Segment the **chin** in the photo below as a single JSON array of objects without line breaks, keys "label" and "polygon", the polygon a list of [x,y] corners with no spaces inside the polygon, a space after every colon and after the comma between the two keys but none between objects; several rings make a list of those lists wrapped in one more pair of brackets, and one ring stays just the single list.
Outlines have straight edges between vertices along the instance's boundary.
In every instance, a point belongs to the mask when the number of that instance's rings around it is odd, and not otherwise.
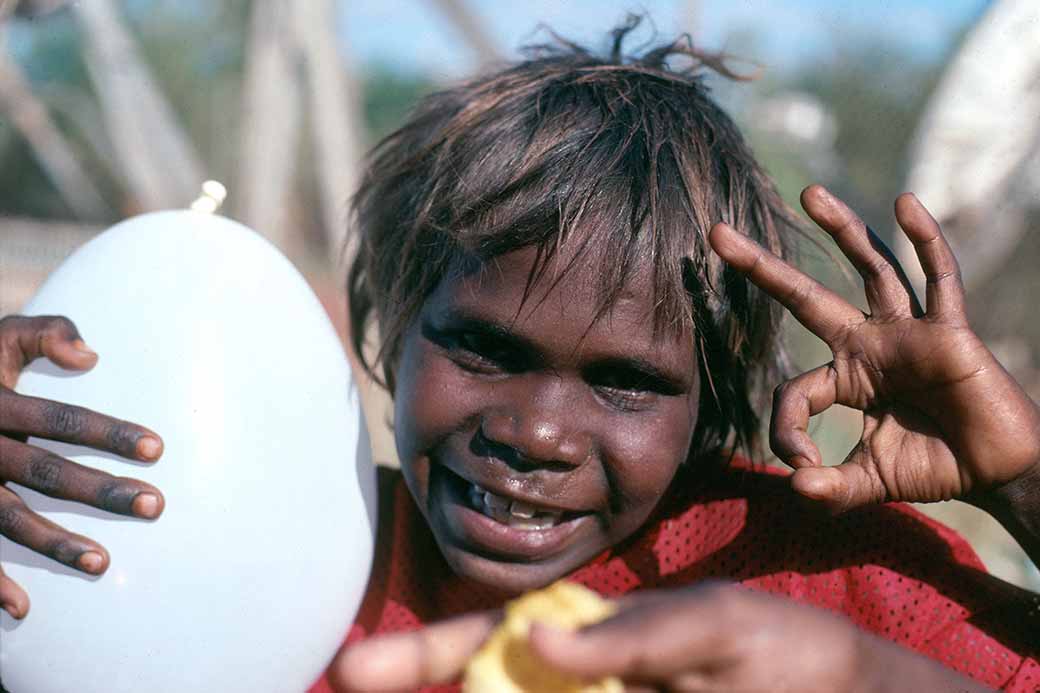
[{"label": "chin", "polygon": [[509,596],[517,595],[547,586],[580,568],[586,561],[568,561],[560,559],[547,562],[527,563],[493,559],[476,554],[454,546],[448,547],[440,546],[442,553],[455,574]]}]

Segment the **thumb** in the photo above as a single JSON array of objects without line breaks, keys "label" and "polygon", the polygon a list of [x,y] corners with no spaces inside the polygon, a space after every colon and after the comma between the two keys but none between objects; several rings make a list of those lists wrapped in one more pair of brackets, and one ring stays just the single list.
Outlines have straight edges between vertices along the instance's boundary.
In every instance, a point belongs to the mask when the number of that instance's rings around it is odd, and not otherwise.
[{"label": "thumb", "polygon": [[875,474],[869,471],[862,442],[853,449],[841,465],[826,467],[806,467],[796,470],[791,477],[791,483],[794,491],[808,498],[821,503],[833,514],[840,514],[865,505],[882,503],[888,501],[888,494],[884,484]]},{"label": "thumb", "polygon": [[501,617],[501,613],[492,611],[466,615],[442,622],[414,631],[374,637],[342,648],[329,667],[329,680],[334,690],[340,693],[357,692],[384,692],[414,690],[427,686],[445,683],[458,677],[471,656],[485,640]]},{"label": "thumb", "polygon": [[0,320],[0,385],[13,389],[17,382],[20,371],[37,358],[45,357],[64,369],[73,370],[88,370],[96,364],[98,357],[83,341],[75,325],[67,318],[60,316],[40,316],[36,317],[8,316]]}]

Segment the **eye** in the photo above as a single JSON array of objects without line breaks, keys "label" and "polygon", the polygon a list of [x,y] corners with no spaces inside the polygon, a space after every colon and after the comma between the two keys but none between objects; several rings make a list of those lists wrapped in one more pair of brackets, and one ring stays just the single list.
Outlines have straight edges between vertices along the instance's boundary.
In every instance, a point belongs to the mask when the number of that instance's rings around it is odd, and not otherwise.
[{"label": "eye", "polygon": [[677,395],[682,389],[655,374],[646,372],[640,369],[626,366],[607,366],[594,369],[586,374],[586,378],[590,385],[594,387],[600,397],[612,406],[624,411],[636,411],[652,407],[659,397]]},{"label": "eye", "polygon": [[449,327],[439,328],[427,324],[422,327],[424,335],[443,349],[448,357],[460,367],[471,372],[487,374],[520,372],[526,367],[526,359],[522,350],[502,336],[464,327]]},{"label": "eye", "polygon": [[521,356],[514,347],[496,336],[470,331],[459,331],[454,336],[453,356],[460,365],[479,371],[498,370],[509,372],[515,372],[522,369],[521,362]]}]

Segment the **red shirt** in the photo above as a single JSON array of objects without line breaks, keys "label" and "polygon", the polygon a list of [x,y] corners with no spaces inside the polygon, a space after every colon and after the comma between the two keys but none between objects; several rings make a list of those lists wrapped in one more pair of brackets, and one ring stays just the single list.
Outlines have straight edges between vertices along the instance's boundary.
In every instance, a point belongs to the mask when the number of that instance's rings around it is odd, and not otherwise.
[{"label": "red shirt", "polygon": [[[930,657],[986,685],[1015,692],[1040,692],[1040,597],[990,576],[968,543],[956,533],[903,504],[879,505],[832,519],[808,508],[790,491],[786,480],[774,473],[735,468],[697,489],[670,496],[640,533],[568,577],[610,598],[640,589],[677,587],[708,578],[724,579],[843,614],[859,627]],[[398,472],[382,471],[379,536],[369,589],[347,641],[357,641],[369,635],[409,630],[461,613],[498,607],[502,603],[487,590],[452,574]],[[310,693],[325,693],[331,690],[323,677]],[[429,690],[458,691],[456,686]]]}]

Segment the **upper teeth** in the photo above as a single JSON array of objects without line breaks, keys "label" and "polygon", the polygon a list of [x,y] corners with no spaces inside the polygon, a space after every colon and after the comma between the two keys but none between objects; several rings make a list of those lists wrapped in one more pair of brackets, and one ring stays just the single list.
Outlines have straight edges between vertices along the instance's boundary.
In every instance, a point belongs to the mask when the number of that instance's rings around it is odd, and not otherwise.
[{"label": "upper teeth", "polygon": [[535,506],[516,500],[512,500],[487,491],[478,485],[472,484],[470,488],[470,501],[474,508],[498,521],[519,529],[546,529],[556,524],[562,516],[562,512],[558,511],[541,510]]}]

